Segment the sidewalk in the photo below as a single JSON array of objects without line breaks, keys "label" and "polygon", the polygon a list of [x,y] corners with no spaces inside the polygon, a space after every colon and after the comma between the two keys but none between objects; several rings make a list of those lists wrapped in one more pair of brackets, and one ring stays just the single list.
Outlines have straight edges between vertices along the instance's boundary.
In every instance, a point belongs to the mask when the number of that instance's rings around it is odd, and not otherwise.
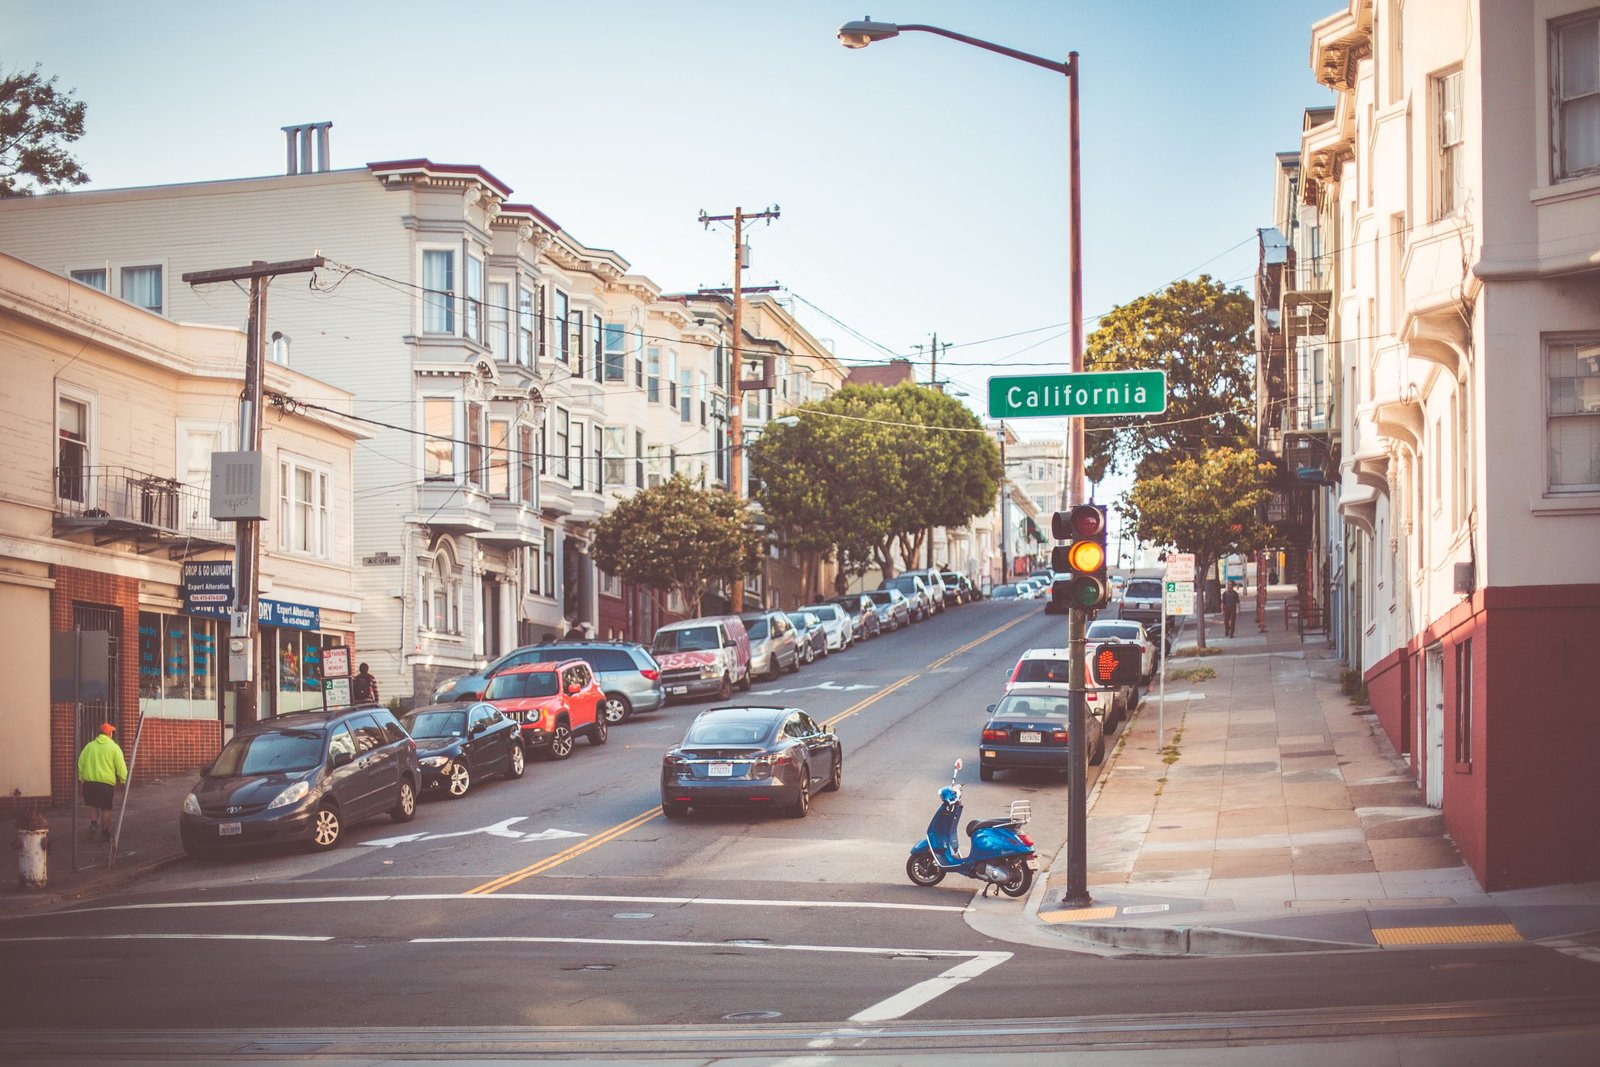
[{"label": "sidewalk", "polygon": [[[88,817],[80,806],[78,811],[77,872],[73,870],[73,810],[62,804],[43,813],[49,824],[49,848],[47,856],[47,886],[42,889],[20,889],[16,851],[8,847],[3,850],[6,868],[0,879],[0,916],[21,911],[58,905],[65,901],[97,895],[127,884],[152,870],[184,858],[177,825],[183,799],[198,779],[197,772],[148,781],[141,781],[117,790],[115,815],[121,820],[114,854],[110,843],[87,840]],[[16,834],[9,818],[4,827],[8,846]]]},{"label": "sidewalk", "polygon": [[[1096,951],[1202,955],[1550,940],[1600,931],[1600,882],[1486,894],[1445,833],[1440,811],[1425,807],[1405,759],[1396,754],[1371,712],[1340,691],[1338,666],[1324,637],[1286,630],[1279,596],[1273,596],[1260,634],[1252,612],[1242,611],[1237,636],[1224,637],[1220,615],[1207,617],[1206,641],[1223,654],[1170,660],[1164,716],[1166,751],[1157,750],[1158,686],[1151,686],[1134,718],[1115,735],[1107,768],[1089,799],[1087,865],[1090,906],[1070,910],[1061,904],[1067,880],[1066,849],[1056,854],[1036,914],[1053,936]],[[1170,672],[1210,667],[1215,678],[1175,681]],[[1174,646],[1180,652],[1196,643],[1192,626]]]}]

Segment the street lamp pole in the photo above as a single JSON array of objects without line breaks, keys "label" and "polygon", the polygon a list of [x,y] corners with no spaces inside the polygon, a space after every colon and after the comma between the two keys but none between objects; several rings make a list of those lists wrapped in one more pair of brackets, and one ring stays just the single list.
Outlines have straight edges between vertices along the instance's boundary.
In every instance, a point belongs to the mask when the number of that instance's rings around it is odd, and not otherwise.
[{"label": "street lamp pole", "polygon": [[[908,32],[928,32],[1052,71],[1068,78],[1069,188],[1069,279],[1071,314],[1069,372],[1075,374],[1083,371],[1083,327],[1081,249],[1081,203],[1079,121],[1079,55],[1072,51],[1064,63],[930,25],[873,22],[870,18],[841,25],[836,36],[845,47],[855,49]],[[1089,903],[1086,854],[1086,811],[1087,775],[1085,746],[1087,710],[1085,697],[1086,677],[1084,662],[1086,612],[1074,608],[1068,614],[1069,682],[1069,726],[1068,883],[1062,903],[1077,908]],[[1067,507],[1085,502],[1084,426],[1081,415],[1068,418],[1069,463],[1064,495]]]}]

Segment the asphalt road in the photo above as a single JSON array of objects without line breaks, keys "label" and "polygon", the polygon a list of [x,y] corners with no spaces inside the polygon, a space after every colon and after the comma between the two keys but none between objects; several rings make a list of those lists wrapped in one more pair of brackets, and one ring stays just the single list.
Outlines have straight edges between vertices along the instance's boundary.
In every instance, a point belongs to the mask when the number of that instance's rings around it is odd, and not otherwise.
[{"label": "asphalt road", "polygon": [[711,813],[669,823],[658,811],[658,761],[702,704],[682,704],[632,719],[563,763],[533,762],[522,781],[480,781],[464,800],[427,800],[414,823],[366,822],[329,854],[283,851],[188,863],[140,882],[130,891],[53,913],[0,922],[0,1051],[47,1030],[125,1039],[130,1030],[203,1057],[206,1040],[309,1029],[375,1043],[339,1046],[344,1053],[391,1052],[421,1034],[450,1035],[481,1051],[517,1028],[654,1028],[665,1049],[742,1050],[774,1027],[798,1027],[793,1048],[838,1047],[813,1028],[943,1027],[908,1031],[908,1047],[947,1048],[958,1031],[987,1048],[1042,1040],[996,1032],[994,1025],[1045,1019],[1063,1047],[1101,1029],[1085,1020],[1120,1020],[1118,1033],[1179,1034],[1272,1011],[1278,1036],[1291,1022],[1317,1032],[1380,1033],[1371,1010],[1411,1015],[1441,1029],[1481,1026],[1486,1002],[1521,1007],[1522,1019],[1562,1018],[1563,997],[1600,997],[1600,966],[1535,946],[1396,953],[1348,953],[1208,959],[1103,959],[1053,944],[1010,898],[976,898],[978,883],[954,877],[929,890],[912,886],[903,873],[908,847],[921,837],[955,757],[964,759],[966,818],[1001,814],[1014,797],[1030,798],[1044,862],[1065,837],[1065,783],[1059,776],[1013,772],[979,783],[975,740],[988,705],[1024,647],[1062,642],[1065,623],[1029,604],[983,602],[962,607],[757,687],[745,701],[797,704],[836,728],[845,750],[843,790],[819,795],[804,820],[777,813]]}]

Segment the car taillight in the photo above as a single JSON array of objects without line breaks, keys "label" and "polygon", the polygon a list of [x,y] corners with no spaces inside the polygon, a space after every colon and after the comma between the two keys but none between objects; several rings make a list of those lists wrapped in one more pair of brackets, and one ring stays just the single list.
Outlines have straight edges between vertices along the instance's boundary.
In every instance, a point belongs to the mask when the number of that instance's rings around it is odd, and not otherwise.
[{"label": "car taillight", "polygon": [[648,680],[655,681],[659,679],[660,675],[658,670],[645,668],[640,671],[641,675]]},{"label": "car taillight", "polygon": [[1058,742],[1064,744],[1068,741],[1068,732],[1065,730],[1053,730],[1051,736],[1052,741]]},{"label": "car taillight", "polygon": [[673,754],[669,753],[664,755],[662,763],[664,767],[681,767],[687,764],[687,760]]},{"label": "car taillight", "polygon": [[997,728],[985,728],[982,732],[982,742],[1002,742],[1008,740],[1008,730]]}]

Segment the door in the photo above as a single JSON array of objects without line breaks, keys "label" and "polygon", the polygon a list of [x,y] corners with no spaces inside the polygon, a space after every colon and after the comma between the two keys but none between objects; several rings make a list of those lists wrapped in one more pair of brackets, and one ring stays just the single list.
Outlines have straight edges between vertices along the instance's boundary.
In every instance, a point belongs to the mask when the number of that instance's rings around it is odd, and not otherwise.
[{"label": "door", "polygon": [[380,724],[369,715],[353,716],[348,722],[353,733],[355,752],[355,763],[358,768],[359,790],[361,794],[359,815],[350,819],[363,818],[385,811],[395,803],[399,779],[398,745],[391,745]]},{"label": "door", "polygon": [[1424,800],[1427,807],[1442,808],[1444,749],[1444,698],[1442,645],[1433,645],[1425,651],[1425,677],[1422,699],[1425,709],[1424,737],[1425,745],[1424,773],[1425,777]]}]

